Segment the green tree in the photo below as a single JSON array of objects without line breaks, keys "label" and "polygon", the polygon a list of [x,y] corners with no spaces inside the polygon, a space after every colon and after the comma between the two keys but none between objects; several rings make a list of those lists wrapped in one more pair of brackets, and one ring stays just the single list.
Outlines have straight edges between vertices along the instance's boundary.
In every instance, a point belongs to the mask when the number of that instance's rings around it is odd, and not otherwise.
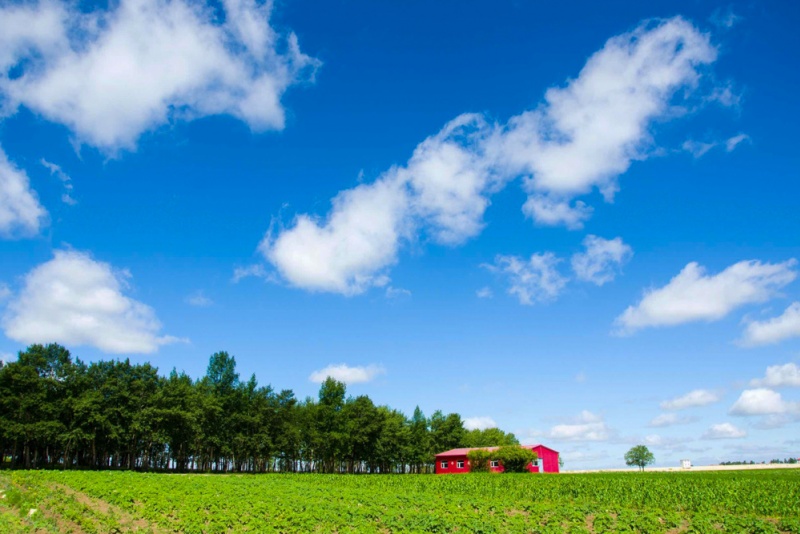
[{"label": "green tree", "polygon": [[638,466],[642,472],[646,466],[652,464],[655,460],[654,456],[645,445],[638,445],[631,448],[624,456],[626,464],[629,466]]},{"label": "green tree", "polygon": [[475,449],[468,452],[467,456],[470,466],[470,472],[488,472],[490,469],[490,462],[494,456],[491,451],[484,449]]},{"label": "green tree", "polygon": [[521,446],[512,445],[500,447],[494,454],[495,458],[500,461],[505,473],[518,473],[527,472],[529,464],[536,461],[538,457],[536,453],[529,449]]},{"label": "green tree", "polygon": [[490,428],[488,429],[476,429],[468,431],[464,434],[463,446],[472,448],[479,447],[485,447],[511,445],[518,445],[519,443],[517,439],[513,433],[507,433],[497,428]]}]

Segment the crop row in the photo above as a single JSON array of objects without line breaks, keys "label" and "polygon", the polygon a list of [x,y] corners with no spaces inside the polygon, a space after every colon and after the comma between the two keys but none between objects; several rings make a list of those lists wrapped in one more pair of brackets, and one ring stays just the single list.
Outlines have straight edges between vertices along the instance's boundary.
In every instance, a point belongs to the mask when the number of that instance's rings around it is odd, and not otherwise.
[{"label": "crop row", "polygon": [[[669,473],[635,473],[539,476],[525,475],[401,476],[281,475],[172,475],[123,472],[12,472],[0,475],[8,487],[28,499],[25,506],[39,506],[80,526],[80,532],[122,531],[120,513],[169,532],[205,533],[220,532],[455,532],[498,533],[502,532],[573,533],[636,532],[644,533],[691,532],[800,533],[800,471],[779,472]],[[71,497],[72,493],[104,503],[108,509],[119,511],[117,517],[97,515],[95,506],[82,511],[89,518],[81,522],[80,504]],[[62,499],[52,499],[53,492],[60,493]]]}]

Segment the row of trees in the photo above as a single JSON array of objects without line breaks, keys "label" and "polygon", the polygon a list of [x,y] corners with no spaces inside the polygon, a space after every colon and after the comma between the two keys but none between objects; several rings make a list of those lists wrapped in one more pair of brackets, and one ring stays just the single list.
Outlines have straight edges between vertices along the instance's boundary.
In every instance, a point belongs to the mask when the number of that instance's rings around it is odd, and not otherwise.
[{"label": "row of trees", "polygon": [[255,376],[246,381],[240,380],[234,357],[222,351],[211,356],[205,377],[196,380],[174,370],[165,378],[151,364],[132,364],[127,360],[86,363],[72,358],[68,350],[57,344],[29,346],[14,362],[0,366],[0,467],[44,468],[143,469],[178,471],[253,472],[286,471],[398,473],[432,472],[435,453],[453,448],[518,444],[515,436],[496,429],[466,431],[459,414],[437,411],[427,418],[418,407],[410,418],[394,408],[375,405],[368,396],[347,397],[345,384],[329,378],[321,386],[318,398],[297,399],[291,390],[274,391],[271,386],[259,386]]}]

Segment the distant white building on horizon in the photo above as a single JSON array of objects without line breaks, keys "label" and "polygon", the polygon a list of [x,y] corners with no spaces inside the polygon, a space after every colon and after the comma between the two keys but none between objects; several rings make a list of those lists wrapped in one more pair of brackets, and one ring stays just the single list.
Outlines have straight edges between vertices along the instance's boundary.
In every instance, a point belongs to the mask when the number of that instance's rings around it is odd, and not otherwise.
[{"label": "distant white building on horizon", "polygon": [[680,467],[683,469],[691,469],[692,465],[691,460],[687,459],[684,459],[680,460]]}]

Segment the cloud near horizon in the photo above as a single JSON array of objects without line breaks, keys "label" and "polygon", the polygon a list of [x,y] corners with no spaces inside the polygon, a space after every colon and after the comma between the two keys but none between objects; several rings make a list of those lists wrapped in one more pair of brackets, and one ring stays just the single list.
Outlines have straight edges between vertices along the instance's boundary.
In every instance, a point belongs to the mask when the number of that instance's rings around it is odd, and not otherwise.
[{"label": "cloud near horizon", "polygon": [[24,277],[22,289],[10,299],[2,319],[2,326],[6,337],[22,343],[60,343],[66,345],[89,345],[109,354],[155,353],[161,345],[182,341],[172,336],[160,336],[161,325],[152,308],[125,295],[123,291],[128,289],[129,272],[115,269],[107,263],[96,261],[89,254],[68,250],[54,252],[54,258],[34,268]]},{"label": "cloud near horizon", "polygon": [[617,177],[626,171],[633,160],[646,160],[651,140],[649,128],[653,121],[669,119],[673,99],[687,98],[697,86],[703,68],[716,60],[716,50],[707,36],[681,17],[657,21],[646,21],[632,31],[609,39],[587,62],[577,77],[563,86],[549,89],[539,107],[511,118],[506,124],[491,123],[481,114],[464,114],[447,123],[443,129],[419,144],[406,164],[389,169],[372,182],[339,193],[332,201],[332,208],[325,217],[299,213],[288,226],[268,232],[258,247],[263,256],[289,284],[301,289],[353,295],[388,284],[388,269],[397,262],[401,246],[422,239],[453,247],[479,234],[485,225],[483,218],[492,194],[519,177],[528,196],[522,211],[540,225],[562,225],[579,229],[591,213],[591,208],[575,197],[599,189],[609,202],[618,188]]},{"label": "cloud near horizon", "polygon": [[359,366],[350,366],[343,363],[341,364],[333,364],[312,373],[309,377],[310,381],[316,383],[322,383],[328,378],[332,378],[348,385],[369,382],[376,378],[377,376],[386,374],[386,369],[382,366],[377,365]]}]

